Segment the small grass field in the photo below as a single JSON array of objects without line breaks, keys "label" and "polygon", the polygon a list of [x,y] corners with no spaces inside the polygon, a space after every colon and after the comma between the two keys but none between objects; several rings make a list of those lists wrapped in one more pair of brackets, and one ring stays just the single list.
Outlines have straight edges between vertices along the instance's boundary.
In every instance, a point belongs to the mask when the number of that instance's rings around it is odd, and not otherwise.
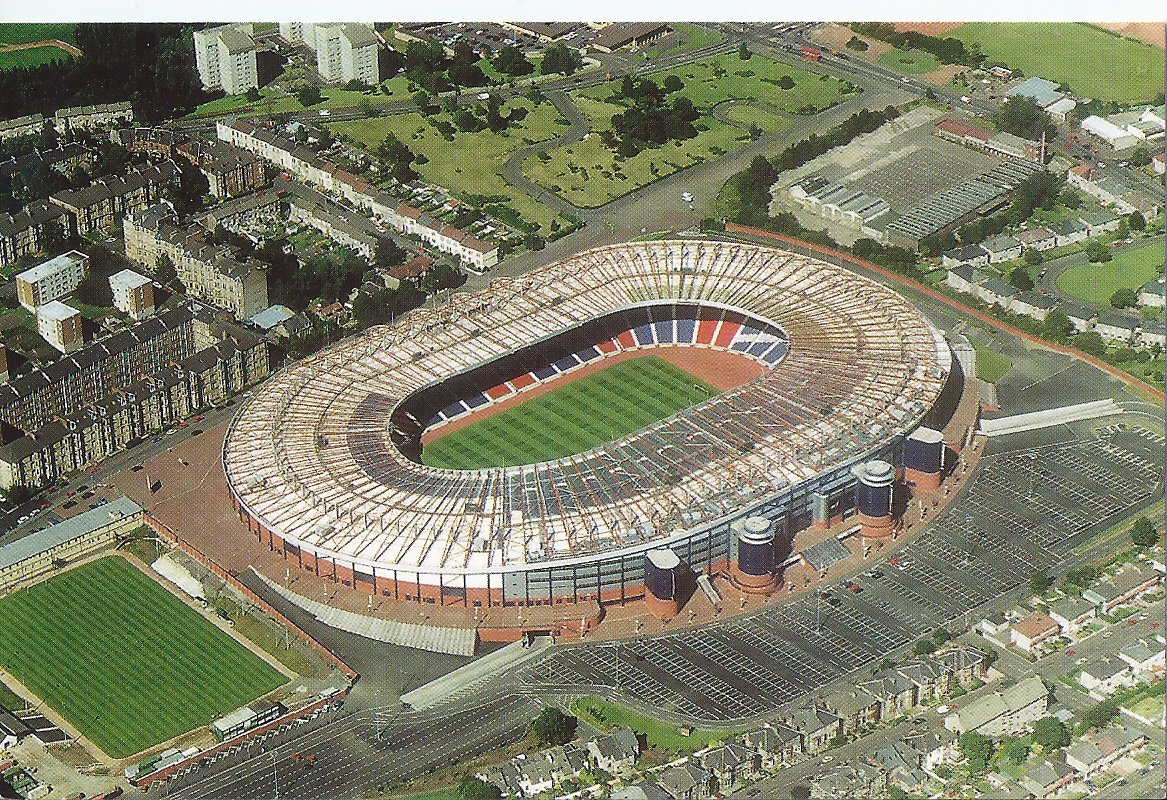
[{"label": "small grass field", "polygon": [[723,111],[719,111],[720,116],[725,120],[746,128],[752,125],[756,125],[761,129],[767,131],[776,131],[790,127],[790,121],[758,106],[737,104],[730,106]]},{"label": "small grass field", "polygon": [[0,52],[0,71],[26,67],[34,67],[57,61],[65,61],[73,59],[73,55],[55,46],[42,46],[33,48]]},{"label": "small grass field", "polygon": [[616,727],[626,726],[639,734],[644,734],[650,747],[657,747],[671,751],[691,751],[705,746],[711,741],[724,741],[734,735],[733,733],[694,730],[688,737],[681,734],[677,726],[655,720],[624,707],[596,697],[584,697],[576,700],[570,707],[570,712],[590,725],[600,730],[609,730]]},{"label": "small grass field", "polygon": [[1114,291],[1121,288],[1136,289],[1164,272],[1164,251],[1161,244],[1155,243],[1117,254],[1112,261],[1104,263],[1088,263],[1069,268],[1058,277],[1056,283],[1059,289],[1067,296],[1097,305],[1106,305]]},{"label": "small grass field", "polygon": [[1147,44],[1125,38],[1085,23],[1057,22],[969,22],[948,33],[968,45],[977,43],[990,61],[1001,61],[1013,68],[1019,68],[1028,76],[1037,76],[1068,85],[1077,96],[1126,103],[1149,102],[1164,91],[1164,51]]},{"label": "small grass field", "polygon": [[431,466],[452,469],[469,469],[537,463],[578,453],[620,438],[717,394],[717,390],[658,356],[643,356],[613,365],[436,439],[422,449],[422,462]]},{"label": "small grass field", "polygon": [[71,44],[75,44],[75,35],[76,23],[1,23],[0,28],[0,45],[27,44],[47,40],[59,40]]},{"label": "small grass field", "polygon": [[504,114],[519,106],[528,109],[528,115],[500,134],[486,130],[475,132],[456,132],[448,142],[432,123],[451,122],[451,116],[445,112],[427,117],[414,113],[334,123],[329,127],[337,134],[344,134],[370,152],[374,151],[391,131],[415,153],[424,156],[428,162],[414,166],[426,181],[442,186],[463,197],[474,195],[495,198],[502,209],[484,206],[483,210],[512,225],[517,218],[537,225],[545,236],[550,230],[551,222],[558,218],[555,212],[507,183],[499,173],[512,152],[529,144],[552,138],[567,131],[566,121],[549,101],[534,105],[526,99],[512,99],[503,105]]},{"label": "small grass field", "polygon": [[1009,357],[993,350],[970,337],[970,341],[975,349],[977,358],[976,367],[977,378],[993,384],[1010,370],[1012,365]]},{"label": "small grass field", "polygon": [[0,663],[31,691],[115,759],[124,758],[208,723],[282,685],[286,678],[121,557],[111,556],[92,562],[0,599]]},{"label": "small grass field", "polygon": [[877,58],[878,62],[893,69],[910,74],[925,74],[933,71],[941,66],[941,62],[934,56],[923,51],[911,49],[913,50],[894,50],[883,53]]}]

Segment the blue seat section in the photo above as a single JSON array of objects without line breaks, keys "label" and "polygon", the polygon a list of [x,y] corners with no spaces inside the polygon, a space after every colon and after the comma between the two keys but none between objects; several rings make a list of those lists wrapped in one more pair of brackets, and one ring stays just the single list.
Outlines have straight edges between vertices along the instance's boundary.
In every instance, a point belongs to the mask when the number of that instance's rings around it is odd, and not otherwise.
[{"label": "blue seat section", "polygon": [[559,371],[564,372],[577,366],[578,366],[578,362],[570,356],[569,357],[565,357],[553,362],[553,366],[557,368]]},{"label": "blue seat section", "polygon": [[662,344],[672,343],[675,340],[672,320],[655,322],[654,325],[656,342]]},{"label": "blue seat section", "polygon": [[693,343],[693,337],[696,326],[694,319],[678,319],[676,322],[677,329],[676,342],[680,343],[689,344]]},{"label": "blue seat section", "polygon": [[643,346],[655,343],[653,339],[653,334],[651,326],[647,324],[633,328],[633,333],[638,343]]},{"label": "blue seat section", "polygon": [[471,408],[476,408],[488,404],[490,401],[488,397],[481,393],[477,394],[465,399],[463,402]]},{"label": "blue seat section", "polygon": [[747,349],[750,355],[756,356],[760,356],[772,346],[771,342],[764,340],[759,340]]},{"label": "blue seat section", "polygon": [[455,402],[443,408],[439,413],[448,420],[460,415],[465,412],[466,409],[462,406],[460,402]]},{"label": "blue seat section", "polygon": [[432,417],[427,424],[427,427],[432,427],[442,422],[447,420],[440,411]]},{"label": "blue seat section", "polygon": [[788,351],[787,343],[783,341],[778,341],[766,354],[762,356],[762,360],[766,363],[773,365],[781,361]]},{"label": "blue seat section", "polygon": [[599,351],[594,347],[590,347],[576,353],[575,356],[583,363],[593,360],[601,355]]},{"label": "blue seat section", "polygon": [[556,375],[557,373],[556,369],[550,365],[541,367],[533,371],[534,375],[541,380],[546,380]]}]

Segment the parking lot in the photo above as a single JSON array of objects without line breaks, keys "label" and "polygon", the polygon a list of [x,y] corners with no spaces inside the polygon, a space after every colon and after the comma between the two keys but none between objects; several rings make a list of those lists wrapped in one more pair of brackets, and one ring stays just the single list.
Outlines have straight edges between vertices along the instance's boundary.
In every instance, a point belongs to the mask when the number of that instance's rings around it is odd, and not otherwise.
[{"label": "parking lot", "polygon": [[933,525],[883,563],[856,576],[857,592],[836,586],[706,628],[626,642],[556,648],[517,676],[531,691],[542,687],[556,691],[618,689],[624,696],[646,706],[697,721],[724,723],[768,713],[850,672],[877,661],[929,631],[1027,581],[1038,568],[1055,568],[1073,549],[1152,496],[1162,479],[1163,437],[1138,427],[1112,425],[1093,431],[1051,430],[1053,443],[988,453],[968,490]]}]

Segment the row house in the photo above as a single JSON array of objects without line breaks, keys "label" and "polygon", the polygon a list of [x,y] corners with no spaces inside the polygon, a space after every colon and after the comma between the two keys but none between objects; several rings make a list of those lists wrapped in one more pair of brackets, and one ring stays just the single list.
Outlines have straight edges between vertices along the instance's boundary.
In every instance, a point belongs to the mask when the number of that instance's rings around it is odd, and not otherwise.
[{"label": "row house", "polygon": [[196,138],[192,138],[176,146],[176,153],[191,162],[207,178],[211,194],[220,198],[234,196],[266,185],[267,179],[264,163],[259,157],[252,153],[217,140],[211,141]]},{"label": "row house", "polygon": [[287,201],[276,193],[264,193],[260,194],[248,194],[222,202],[196,219],[209,233],[220,227],[242,235],[257,229],[282,227],[288,216]]},{"label": "row house", "polygon": [[1073,769],[1064,762],[1047,760],[1026,768],[1018,782],[1025,789],[1034,797],[1040,800],[1058,794],[1077,779],[1077,775]]},{"label": "row house", "polygon": [[1011,261],[1021,257],[1023,248],[1021,241],[1013,236],[1005,235],[998,235],[985,240],[980,245],[988,254],[989,263],[993,264]]},{"label": "row house", "polygon": [[950,250],[942,255],[942,265],[950,270],[960,267],[966,267],[970,268],[984,266],[989,263],[989,254],[984,248],[977,244],[970,244]]},{"label": "row house", "polygon": [[1091,329],[1093,322],[1097,315],[1097,310],[1088,305],[1068,300],[1064,300],[1058,303],[1056,307],[1066,315],[1077,332],[1081,332]]},{"label": "row house", "polygon": [[674,800],[701,800],[714,796],[717,791],[717,781],[714,775],[689,759],[683,763],[675,765],[661,772],[657,778],[657,784]]},{"label": "row house", "polygon": [[1007,312],[1011,312],[1013,308],[1013,299],[1021,292],[1018,288],[1000,278],[993,277],[977,288],[977,296],[987,304],[999,306]]},{"label": "row house", "polygon": [[67,130],[88,130],[132,123],[134,119],[132,104],[128,101],[112,103],[82,106],[58,109],[55,114],[55,122],[58,133]]},{"label": "row house", "polygon": [[50,196],[50,201],[66,210],[72,218],[72,231],[83,236],[95,230],[102,231],[110,229],[122,216],[144,209],[159,199],[163,186],[168,182],[177,178],[179,173],[177,165],[168,161],[140,170],[132,170],[127,175],[98,180],[85,187],[60,191]]},{"label": "row house", "polygon": [[1054,248],[1056,244],[1056,236],[1047,227],[1036,227],[1018,231],[1016,237],[1021,243],[1024,251],[1035,250],[1040,252]]},{"label": "row house", "polygon": [[1111,656],[1104,656],[1100,658],[1093,658],[1082,665],[1077,678],[1079,684],[1089,692],[1092,697],[1098,700],[1104,699],[1123,687],[1131,687],[1137,684],[1137,676],[1125,661]]},{"label": "row house", "polygon": [[1109,309],[1104,309],[1098,312],[1095,329],[1104,339],[1128,345],[1133,343],[1141,324],[1141,317],[1125,314]]},{"label": "row house", "polygon": [[1167,347],[1167,335],[1163,320],[1150,319],[1142,322],[1142,327],[1138,335],[1138,343],[1146,348],[1157,344],[1161,348]]},{"label": "row house", "polygon": [[1142,732],[1124,725],[1116,724],[1089,734],[1065,750],[1065,763],[1080,773],[1083,778],[1089,778],[1109,768],[1120,759],[1139,750],[1149,742],[1149,738]]},{"label": "row house", "polygon": [[799,731],[784,724],[778,723],[773,725],[768,724],[761,729],[745,733],[740,738],[741,745],[758,754],[761,760],[761,768],[773,772],[778,766],[791,763],[804,753],[802,736]]},{"label": "row house", "polygon": [[449,253],[481,270],[497,265],[499,258],[497,246],[433,219],[421,222],[422,212],[373,188],[367,181],[321,158],[313,151],[251,122],[237,120],[217,123],[217,134],[219,139],[257,154],[304,181],[341,195],[357,207],[368,212],[404,234],[419,236],[441,251]]},{"label": "row house", "polygon": [[31,371],[0,387],[0,419],[21,430],[33,431],[53,419],[65,416],[88,404],[107,396],[156,371],[166,364],[193,354],[191,325],[192,313],[188,308],[180,306],[168,309],[158,315],[81,349],[39,369]]},{"label": "row house", "polygon": [[702,768],[713,775],[717,782],[719,792],[727,795],[736,785],[757,779],[761,772],[761,756],[740,744],[731,741],[721,746],[709,749],[697,754]]},{"label": "row house", "polygon": [[322,195],[318,195],[314,198],[297,193],[291,198],[291,221],[308,225],[318,230],[332,240],[352,250],[369,262],[373,261],[381,235],[368,219],[355,214],[346,216],[343,212],[345,209]]},{"label": "row house", "polygon": [[0,141],[11,138],[41,133],[44,128],[45,122],[43,115],[38,113],[7,120],[0,121]]},{"label": "row house", "polygon": [[35,201],[14,214],[0,213],[0,266],[10,266],[23,256],[34,255],[47,249],[48,243],[54,240],[64,240],[69,235],[71,222],[68,212],[57,205],[43,201]]},{"label": "row house", "polygon": [[1044,322],[1050,311],[1057,307],[1057,301],[1050,296],[1032,291],[1022,291],[1012,298],[1012,313],[1031,318],[1039,322]]},{"label": "row house", "polygon": [[1001,691],[993,692],[963,703],[944,718],[944,727],[958,735],[968,731],[976,731],[989,736],[1001,736],[1025,730],[1047,713],[1049,691],[1039,676],[1033,675]]},{"label": "row house", "polygon": [[1049,617],[1058,624],[1063,634],[1071,634],[1077,632],[1096,616],[1096,609],[1093,604],[1079,597],[1070,595],[1050,605],[1048,611]]},{"label": "row house", "polygon": [[238,319],[248,318],[268,307],[266,265],[253,258],[241,262],[229,247],[211,245],[199,226],[181,227],[173,210],[168,204],[160,203],[126,217],[123,226],[126,257],[155,269],[161,255],[170,259],[189,296],[213,304],[230,312]]},{"label": "row house", "polygon": [[915,687],[909,679],[895,670],[888,669],[879,673],[873,679],[859,682],[859,688],[875,698],[879,705],[878,720],[891,720],[915,707]]},{"label": "row house", "polygon": [[1128,563],[1116,575],[1100,580],[1081,594],[1083,598],[1096,605],[1101,613],[1108,614],[1121,605],[1129,602],[1160,585],[1161,579],[1159,575],[1153,568]]}]

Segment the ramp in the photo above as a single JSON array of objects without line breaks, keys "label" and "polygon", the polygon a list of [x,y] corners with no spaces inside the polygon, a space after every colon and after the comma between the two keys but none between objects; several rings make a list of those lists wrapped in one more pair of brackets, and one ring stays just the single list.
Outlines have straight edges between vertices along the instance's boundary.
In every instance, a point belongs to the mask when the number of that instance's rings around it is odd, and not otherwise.
[{"label": "ramp", "polygon": [[524,647],[523,640],[513,642],[401,696],[400,700],[416,710],[428,708],[457,695],[466,693],[486,680],[504,671],[508,671],[540,654],[553,643],[552,636],[537,637],[534,643]]},{"label": "ramp", "polygon": [[473,656],[477,637],[475,629],[433,626],[380,619],[331,607],[321,602],[309,599],[279,585],[260,573],[252,570],[266,585],[290,602],[311,614],[321,622],[332,627],[379,641],[421,650],[460,656]]},{"label": "ramp", "polygon": [[1127,413],[1112,399],[1108,399],[989,420],[982,420],[979,432],[988,437],[1039,429],[1082,420]]}]

